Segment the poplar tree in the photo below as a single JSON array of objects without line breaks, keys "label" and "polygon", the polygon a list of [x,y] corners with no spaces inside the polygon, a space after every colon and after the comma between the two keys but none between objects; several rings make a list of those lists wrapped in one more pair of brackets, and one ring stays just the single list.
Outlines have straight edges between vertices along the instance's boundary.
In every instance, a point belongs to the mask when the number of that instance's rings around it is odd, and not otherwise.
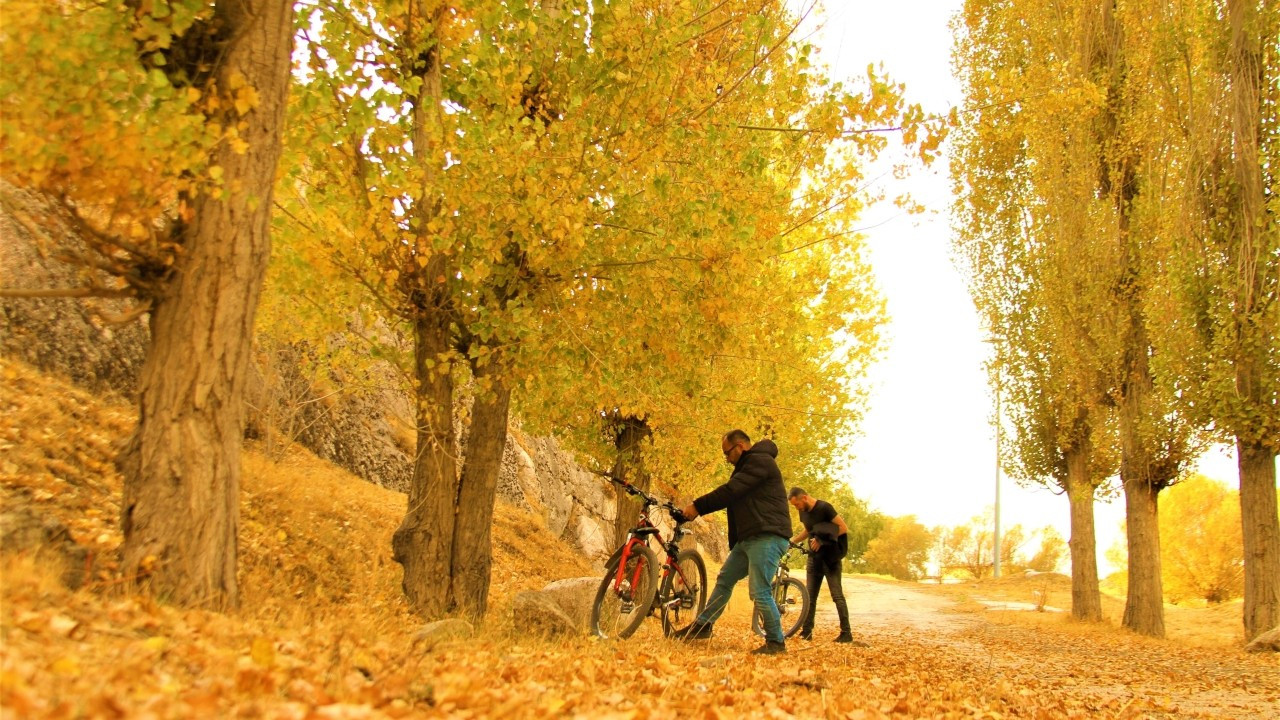
[{"label": "poplar tree", "polygon": [[294,5],[286,0],[107,0],[103,2],[6,2],[0,97],[1,169],[9,182],[51,195],[83,241],[56,249],[84,272],[81,286],[5,295],[129,297],[136,305],[122,320],[148,315],[151,338],[138,386],[139,421],[118,462],[124,476],[122,570],[160,597],[189,606],[229,607],[238,604],[236,571],[243,391],[251,348],[253,321],[269,253],[268,229],[289,81]]}]

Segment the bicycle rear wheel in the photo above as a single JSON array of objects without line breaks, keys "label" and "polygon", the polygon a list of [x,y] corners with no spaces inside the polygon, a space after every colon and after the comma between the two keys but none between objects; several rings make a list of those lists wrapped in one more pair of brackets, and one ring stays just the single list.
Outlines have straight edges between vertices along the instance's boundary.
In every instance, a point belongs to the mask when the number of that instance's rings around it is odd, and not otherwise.
[{"label": "bicycle rear wheel", "polygon": [[593,603],[590,622],[592,632],[600,638],[626,638],[633,634],[648,614],[657,591],[658,573],[658,563],[652,550],[645,545],[637,544],[630,551],[620,584],[616,582],[620,554],[609,562]]},{"label": "bicycle rear wheel", "polygon": [[[808,614],[812,600],[809,596],[803,582],[793,577],[787,577],[781,582],[775,581],[772,587],[774,597],[779,609],[783,635],[789,639],[798,632]],[[762,614],[754,611],[752,619],[752,630],[761,637],[765,635]]]},{"label": "bicycle rear wheel", "polygon": [[658,597],[661,604],[661,621],[664,635],[670,636],[675,630],[685,627],[702,612],[706,604],[707,586],[705,562],[695,550],[684,550],[677,555],[676,564],[678,570],[670,572],[663,581]]}]

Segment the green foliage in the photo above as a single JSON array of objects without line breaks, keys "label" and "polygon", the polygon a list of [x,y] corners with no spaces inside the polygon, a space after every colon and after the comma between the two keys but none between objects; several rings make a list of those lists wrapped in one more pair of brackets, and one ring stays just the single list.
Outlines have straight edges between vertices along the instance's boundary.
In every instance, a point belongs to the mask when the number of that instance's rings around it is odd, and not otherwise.
[{"label": "green foliage", "polygon": [[[1174,351],[1153,356],[1153,370],[1178,387],[1184,411],[1193,413],[1202,424],[1211,424],[1220,440],[1264,446],[1273,453],[1280,451],[1280,250],[1276,189],[1280,152],[1276,103],[1280,102],[1280,53],[1273,39],[1280,33],[1280,10],[1264,3],[1242,30],[1242,36],[1263,39],[1253,61],[1231,54],[1232,28],[1213,2],[1194,2],[1182,13],[1160,16],[1145,29],[1149,39],[1134,63],[1148,75],[1149,123],[1168,131],[1149,134],[1151,170],[1159,179],[1139,208],[1163,257],[1151,289],[1161,300],[1148,310],[1160,342]],[[1237,72],[1256,73],[1260,89],[1253,107],[1238,108],[1233,93]],[[1238,62],[1257,62],[1257,67],[1236,68]]]},{"label": "green foliage", "polygon": [[1001,4],[970,2],[955,22],[957,67],[966,92],[966,105],[955,138],[952,172],[955,190],[956,250],[977,308],[991,334],[995,356],[988,369],[998,390],[1013,452],[1004,467],[1021,482],[1066,485],[1068,451],[1084,449],[1092,454],[1087,481],[1100,487],[1116,467],[1110,440],[1114,420],[1110,408],[1122,355],[1118,334],[1122,316],[1111,295],[1122,262],[1110,232],[1115,223],[1107,199],[1094,193],[1100,155],[1091,145],[1102,99],[1086,77],[1072,72],[1077,50],[1067,28],[1080,28],[1079,8],[1071,4],[1060,9],[1072,14],[1064,19],[1033,2]]},{"label": "green foliage", "polygon": [[[4,39],[0,44],[0,113],[5,119],[0,125],[0,169],[10,183],[63,196],[80,206],[100,210],[104,226],[134,241],[147,241],[152,223],[173,203],[177,193],[199,176],[208,146],[218,140],[221,128],[206,127],[198,110],[202,101],[201,89],[175,87],[161,70],[141,61],[135,33],[148,35],[147,47],[167,44],[174,29],[161,39],[155,15],[138,14],[145,28],[135,24],[135,16],[123,0],[96,3],[6,1]],[[206,6],[206,2],[172,3],[184,27]]]},{"label": "green foliage", "polygon": [[[216,150],[239,156],[250,151],[245,115],[258,105],[259,95],[239,71],[218,76],[216,58],[203,56],[217,46],[218,4],[204,0],[158,0],[140,3],[127,0],[39,2],[8,0],[0,46],[0,117],[0,172],[10,184],[50,195],[73,221],[79,237],[74,249],[59,246],[58,253],[84,271],[82,281],[94,295],[131,295],[152,301],[165,295],[162,283],[181,256],[182,230],[193,222],[200,198],[224,198],[242,182],[209,159]],[[102,286],[97,270],[115,277],[109,287]]]}]

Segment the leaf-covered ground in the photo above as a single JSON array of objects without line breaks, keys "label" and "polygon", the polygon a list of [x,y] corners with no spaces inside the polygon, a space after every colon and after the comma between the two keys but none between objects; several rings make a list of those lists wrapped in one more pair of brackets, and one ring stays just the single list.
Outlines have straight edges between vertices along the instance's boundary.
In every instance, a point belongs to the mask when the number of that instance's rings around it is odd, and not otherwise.
[{"label": "leaf-covered ground", "polygon": [[114,526],[119,479],[109,461],[113,444],[129,430],[132,415],[15,363],[0,360],[0,486],[6,506],[23,502],[65,522],[76,540],[96,551],[90,586],[74,593],[62,588],[50,554],[5,554],[0,599],[0,717],[277,718],[492,717],[654,718],[787,717],[862,718],[899,717],[1015,718],[1280,717],[1280,659],[1243,654],[1232,641],[1205,648],[1130,636],[1110,626],[1071,625],[1061,614],[993,611],[916,586],[865,579],[847,580],[855,624],[868,649],[834,644],[835,620],[824,592],[817,642],[792,641],[787,656],[758,658],[746,653],[758,643],[750,634],[745,593],[739,594],[710,641],[687,646],[660,638],[654,620],[630,641],[550,640],[522,635],[510,620],[509,599],[516,591],[589,571],[582,560],[525,514],[502,507],[496,520],[493,611],[477,638],[428,645],[415,639],[420,622],[406,612],[398,592],[398,567],[389,558],[389,538],[403,511],[403,496],[367,485],[301,452],[274,463],[254,452],[246,459],[241,546],[243,609],[231,615],[172,609],[125,595],[109,559],[120,538]]}]

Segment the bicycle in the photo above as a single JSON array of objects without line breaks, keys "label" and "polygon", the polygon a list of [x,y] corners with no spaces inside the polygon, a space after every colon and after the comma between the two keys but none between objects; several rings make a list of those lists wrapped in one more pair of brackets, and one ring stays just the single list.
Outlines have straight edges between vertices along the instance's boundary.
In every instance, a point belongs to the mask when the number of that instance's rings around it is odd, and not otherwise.
[{"label": "bicycle", "polygon": [[[592,606],[591,629],[600,638],[628,638],[637,630],[645,618],[658,611],[664,635],[669,636],[699,614],[705,606],[707,591],[705,563],[696,550],[681,550],[678,542],[691,531],[683,526],[690,521],[672,503],[661,501],[628,482],[599,472],[629,494],[640,497],[643,504],[637,523],[628,533],[627,539],[610,558]],[[650,511],[657,506],[666,510],[676,523],[670,536],[664,543],[659,530],[650,519]],[[657,558],[648,541],[656,536],[665,554],[660,583]]]},{"label": "bicycle", "polygon": [[[810,554],[806,548],[791,542],[789,548],[780,560],[777,572],[771,584],[771,590],[780,613],[784,638],[790,638],[800,630],[813,602],[808,593],[804,582],[790,575],[787,565],[793,553],[797,551],[805,555]],[[752,630],[759,636],[765,636],[762,615],[758,612],[752,612]]]}]

